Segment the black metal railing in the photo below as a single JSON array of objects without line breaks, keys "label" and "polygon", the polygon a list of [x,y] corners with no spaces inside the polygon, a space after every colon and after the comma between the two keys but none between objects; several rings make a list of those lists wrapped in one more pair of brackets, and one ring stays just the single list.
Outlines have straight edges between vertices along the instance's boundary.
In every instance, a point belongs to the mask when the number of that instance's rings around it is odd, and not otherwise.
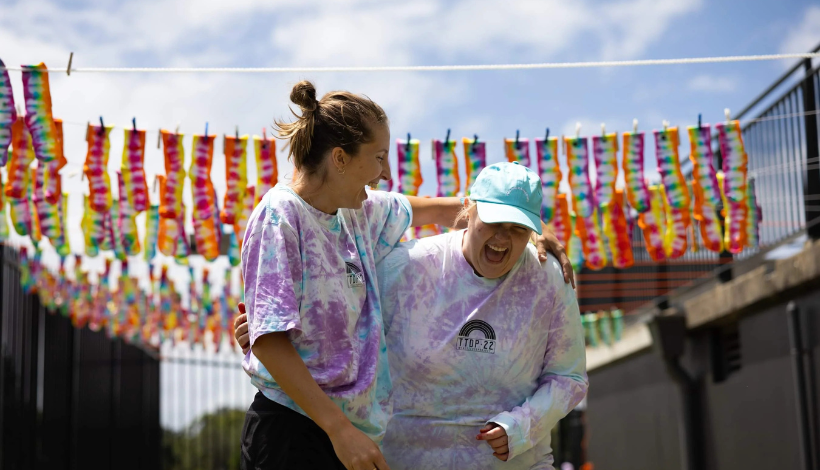
[{"label": "black metal railing", "polygon": [[101,469],[106,468],[155,469],[160,467],[159,390],[159,361],[151,354],[119,339],[108,338],[103,332],[74,328],[69,318],[44,309],[35,293],[24,293],[18,263],[19,253],[10,247],[0,246],[0,377],[0,469]]}]

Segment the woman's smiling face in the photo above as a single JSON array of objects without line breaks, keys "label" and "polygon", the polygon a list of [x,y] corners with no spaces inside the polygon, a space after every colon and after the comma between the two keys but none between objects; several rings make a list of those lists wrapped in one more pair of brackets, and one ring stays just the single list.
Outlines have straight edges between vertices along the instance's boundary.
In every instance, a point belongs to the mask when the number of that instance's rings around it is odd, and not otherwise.
[{"label": "woman's smiling face", "polygon": [[475,204],[468,211],[469,222],[462,244],[462,250],[465,258],[478,275],[490,279],[498,278],[508,273],[521,256],[532,234],[532,230],[521,225],[509,223],[486,224],[479,219]]}]

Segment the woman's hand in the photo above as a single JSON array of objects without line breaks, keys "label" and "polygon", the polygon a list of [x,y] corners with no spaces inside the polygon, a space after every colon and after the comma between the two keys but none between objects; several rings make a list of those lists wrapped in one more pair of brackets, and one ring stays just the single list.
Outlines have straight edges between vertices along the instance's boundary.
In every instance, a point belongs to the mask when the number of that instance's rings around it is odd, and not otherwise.
[{"label": "woman's hand", "polygon": [[338,430],[331,430],[328,434],[333,445],[334,450],[337,456],[347,470],[390,470],[378,446],[368,437],[364,433],[357,429],[349,422],[342,424]]},{"label": "woman's hand", "polygon": [[234,318],[234,336],[242,350],[243,354],[247,354],[250,349],[249,333],[245,308],[245,304],[241,302],[238,305],[239,314]]},{"label": "woman's hand", "polygon": [[535,241],[539,259],[543,263],[547,258],[547,252],[552,253],[558,260],[562,268],[565,283],[571,283],[574,289],[576,286],[573,269],[564,247],[560,242],[552,231],[542,221],[542,235],[538,236]]},{"label": "woman's hand", "polygon": [[508,437],[504,428],[495,423],[490,422],[480,429],[480,434],[476,436],[477,440],[485,440],[493,450],[493,455],[498,459],[506,462],[509,456]]}]

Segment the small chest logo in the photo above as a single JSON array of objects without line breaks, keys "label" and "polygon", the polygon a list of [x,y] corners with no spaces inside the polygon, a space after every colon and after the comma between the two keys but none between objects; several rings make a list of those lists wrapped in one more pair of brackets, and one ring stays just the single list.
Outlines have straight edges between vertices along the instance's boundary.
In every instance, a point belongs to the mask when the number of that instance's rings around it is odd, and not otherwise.
[{"label": "small chest logo", "polygon": [[480,320],[469,320],[461,329],[457,338],[457,349],[462,350],[494,354],[495,350],[496,336],[493,328],[487,322]]},{"label": "small chest logo", "polygon": [[346,275],[348,287],[352,288],[359,287],[364,285],[364,276],[361,269],[353,263],[349,262],[346,262]]}]

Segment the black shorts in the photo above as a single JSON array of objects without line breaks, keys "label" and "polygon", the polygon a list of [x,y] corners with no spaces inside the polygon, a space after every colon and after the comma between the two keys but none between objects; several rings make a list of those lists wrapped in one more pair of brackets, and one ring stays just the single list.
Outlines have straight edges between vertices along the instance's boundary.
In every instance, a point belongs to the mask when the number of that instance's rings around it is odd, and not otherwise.
[{"label": "black shorts", "polygon": [[336,455],[329,437],[313,420],[293,410],[266,398],[262,393],[258,392],[247,413],[242,432],[240,469],[245,470],[267,469],[286,470],[346,470]]}]

